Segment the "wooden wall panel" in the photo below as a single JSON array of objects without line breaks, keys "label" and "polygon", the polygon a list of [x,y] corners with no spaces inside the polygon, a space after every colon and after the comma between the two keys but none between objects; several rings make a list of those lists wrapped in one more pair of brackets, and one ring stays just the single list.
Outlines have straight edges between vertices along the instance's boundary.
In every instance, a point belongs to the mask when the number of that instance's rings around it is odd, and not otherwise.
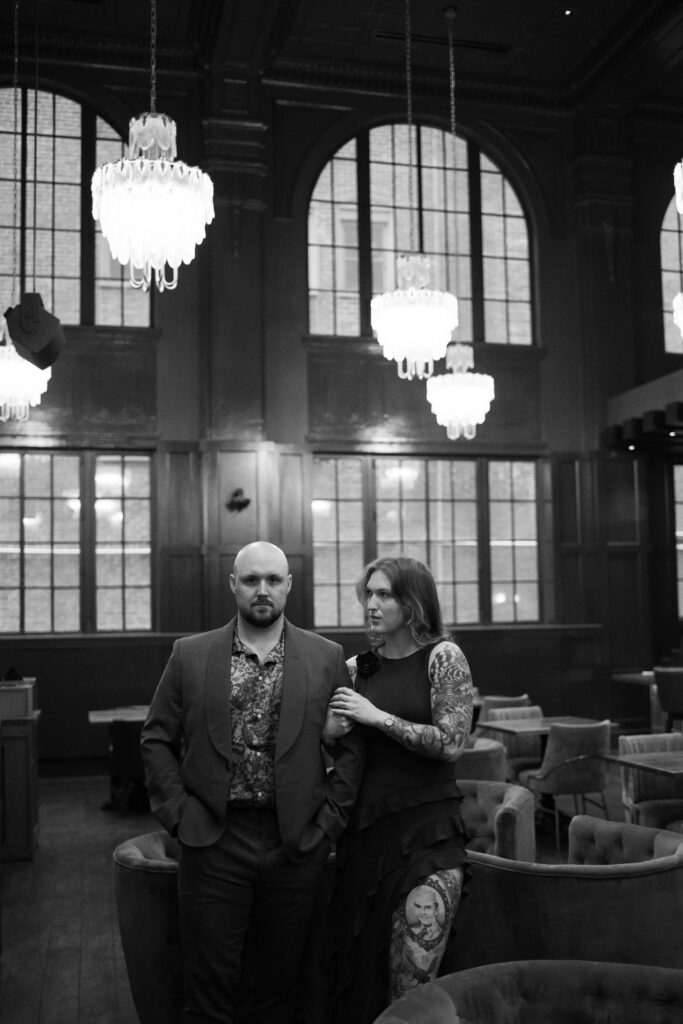
[{"label": "wooden wall panel", "polygon": [[67,327],[65,329],[66,345],[52,369],[52,376],[44,397],[25,423],[18,424],[14,420],[0,425],[0,443],[30,443],[33,437],[58,439],[66,443],[95,447],[99,444],[115,444],[123,447],[150,446],[156,443],[156,345],[158,331],[146,329]]},{"label": "wooden wall panel", "polygon": [[88,710],[128,704],[149,703],[171,651],[176,634],[118,635],[114,636],[42,637],[31,636],[0,639],[0,663],[5,671],[11,664],[25,676],[36,676],[38,704],[42,711],[38,729],[40,760],[105,757],[107,753],[106,727],[88,724]]},{"label": "wooden wall panel", "polygon": [[157,540],[159,555],[157,596],[158,608],[158,626],[163,631],[194,631],[202,628],[204,608],[203,590],[202,526],[203,514],[201,467],[200,455],[195,446],[178,445],[165,448],[160,452],[157,461]]},{"label": "wooden wall panel", "polygon": [[[538,448],[542,442],[539,401],[541,349],[521,346],[479,345],[475,352],[475,369],[494,376],[496,395],[484,424],[477,428],[477,441],[448,441],[445,429],[437,424],[426,397],[426,381],[405,381],[398,377],[396,364],[385,359],[377,342],[307,339],[309,384],[309,435],[312,442],[373,443],[405,440],[447,446],[452,452],[466,444],[468,451],[485,444],[515,445],[520,452],[527,446]],[[436,373],[446,372],[444,362],[437,364]]]}]

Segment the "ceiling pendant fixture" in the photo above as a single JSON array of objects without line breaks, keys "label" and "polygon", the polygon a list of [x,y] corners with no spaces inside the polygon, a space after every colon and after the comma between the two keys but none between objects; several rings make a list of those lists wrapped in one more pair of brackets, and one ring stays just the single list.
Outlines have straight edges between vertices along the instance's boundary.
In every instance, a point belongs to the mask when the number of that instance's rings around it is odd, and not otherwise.
[{"label": "ceiling pendant fixture", "polygon": [[[447,345],[446,364],[451,373],[429,377],[426,387],[427,398],[439,425],[446,427],[448,439],[455,440],[462,438],[470,440],[475,439],[477,426],[484,422],[495,393],[493,376],[473,372],[474,356],[472,344],[459,342]],[[453,167],[455,176],[456,161],[455,80],[453,30],[454,8],[448,8],[445,12],[448,23],[451,132],[453,148]]]},{"label": "ceiling pendant fixture", "polygon": [[51,369],[41,369],[20,355],[13,343],[5,317],[0,318],[0,421],[5,422],[11,418],[24,423],[29,417],[30,408],[40,404],[41,399],[47,388],[51,375]]},{"label": "ceiling pendant fixture", "polygon": [[672,304],[673,310],[673,322],[683,337],[683,293],[679,292],[674,296]]},{"label": "ceiling pendant fixture", "polygon": [[673,173],[675,189],[676,205],[678,213],[683,215],[683,160],[676,164]]},{"label": "ceiling pendant fixture", "polygon": [[447,428],[447,437],[452,440],[462,438],[470,440],[475,439],[477,426],[483,423],[490,409],[490,405],[494,398],[494,381],[492,375],[470,372],[474,365],[473,350],[470,344],[454,343],[449,345],[446,357],[447,367],[453,372],[430,377],[427,381],[427,397],[438,424]]},{"label": "ceiling pendant fixture", "polygon": [[386,359],[396,361],[401,379],[426,378],[433,374],[434,362],[444,356],[453,331],[458,322],[458,306],[456,297],[449,293],[429,288],[430,259],[422,252],[414,252],[413,225],[413,146],[410,2],[406,0],[405,7],[407,123],[408,131],[408,213],[410,225],[410,253],[398,255],[396,259],[396,289],[373,297],[371,301],[371,324]]},{"label": "ceiling pendant fixture", "polygon": [[[25,293],[18,305],[8,308],[0,319],[0,423],[13,418],[20,422],[28,420],[30,408],[39,405],[51,377],[50,365],[56,360],[62,348],[64,337],[59,320],[44,310],[41,296],[36,292],[37,156],[38,54],[38,23],[36,19],[36,42],[33,134],[33,293]],[[18,148],[19,124],[18,47],[19,0],[15,0],[14,17],[14,67],[13,84],[14,122],[13,145],[13,229],[12,233],[13,267],[12,298],[16,296],[17,282],[23,283],[23,272],[19,262],[18,246],[19,226],[17,217],[19,172]],[[14,338],[10,332],[11,322]]]},{"label": "ceiling pendant fixture", "polygon": [[213,183],[207,174],[176,159],[176,124],[171,118],[156,111],[156,41],[157,33],[156,0],[151,0],[151,73],[150,110],[129,121],[129,157],[97,167],[92,179],[92,211],[94,219],[99,221],[113,258],[123,265],[130,264],[130,285],[147,291],[154,281],[159,291],[177,287],[179,265],[193,262],[196,247],[205,239],[205,228],[214,218]]}]

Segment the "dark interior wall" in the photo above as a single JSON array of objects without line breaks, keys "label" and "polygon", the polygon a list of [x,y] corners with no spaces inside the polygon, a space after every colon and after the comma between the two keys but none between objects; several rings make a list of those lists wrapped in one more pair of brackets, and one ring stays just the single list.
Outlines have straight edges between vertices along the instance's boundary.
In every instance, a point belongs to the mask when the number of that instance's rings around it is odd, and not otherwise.
[{"label": "dark interior wall", "polygon": [[[216,189],[216,217],[191,266],[181,268],[178,291],[155,297],[156,332],[74,329],[44,401],[26,425],[0,424],[0,446],[138,446],[156,453],[157,634],[146,638],[1,638],[2,660],[38,677],[44,713],[41,725],[43,756],[88,756],[97,744],[83,723],[86,707],[148,700],[175,635],[218,625],[232,612],[226,578],[239,545],[261,535],[285,546],[297,578],[290,607],[293,621],[312,624],[312,567],[308,480],[313,451],[376,450],[540,456],[552,479],[548,518],[556,539],[548,563],[550,627],[464,630],[461,639],[483,690],[529,688],[549,709],[603,714],[610,666],[647,665],[678,638],[670,613],[673,554],[661,514],[654,540],[650,524],[665,497],[666,466],[661,466],[655,506],[640,461],[599,452],[607,396],[663,372],[658,309],[652,314],[658,278],[653,229],[643,199],[670,190],[670,154],[666,146],[649,162],[647,126],[639,125],[635,136],[612,112],[532,109],[462,102],[458,125],[491,153],[517,187],[532,228],[533,282],[537,311],[535,348],[487,346],[477,353],[478,368],[495,374],[497,397],[475,443],[449,442],[430,414],[420,384],[400,382],[371,339],[349,343],[307,338],[306,211],[311,189],[325,159],[361,125],[404,116],[404,98],[273,87],[214,92],[205,105],[201,81],[179,77],[164,99],[164,107],[178,122],[179,156],[209,169]],[[50,84],[100,106],[120,127],[146,105],[144,77],[64,69]],[[446,97],[421,96],[420,116],[448,128]],[[242,513],[225,507],[235,487],[244,489],[251,503]],[[342,637],[350,653],[364,641],[358,633]],[[62,717],[81,723],[64,731]]]}]

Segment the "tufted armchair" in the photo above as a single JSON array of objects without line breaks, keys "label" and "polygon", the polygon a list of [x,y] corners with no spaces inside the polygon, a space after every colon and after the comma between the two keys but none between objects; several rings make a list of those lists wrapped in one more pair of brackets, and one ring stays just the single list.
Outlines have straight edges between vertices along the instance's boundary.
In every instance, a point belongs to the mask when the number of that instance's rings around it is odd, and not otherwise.
[{"label": "tufted armchair", "polygon": [[516,959],[572,959],[605,960],[683,968],[683,837],[677,833],[588,816],[575,816],[570,823],[568,863],[544,864],[510,860],[472,849],[469,856],[472,874],[468,895],[458,911],[455,933],[448,944],[441,973]]},{"label": "tufted armchair", "polygon": [[177,892],[178,844],[163,830],[127,839],[116,848],[113,855],[115,896],[122,945],[133,1001],[141,1024],[179,1024],[182,1015],[183,997],[183,972],[179,929]]},{"label": "tufted armchair", "polygon": [[535,855],[535,809],[533,796],[525,788],[502,782],[481,780],[458,780],[458,785],[463,795],[462,814],[469,837],[468,850],[490,853],[503,858],[534,861]]},{"label": "tufted armchair", "polygon": [[603,1021],[612,1024],[678,1024],[683,1018],[683,972],[671,969],[619,963],[570,960],[526,960],[484,966],[444,976],[397,1000],[377,1018],[375,1024],[550,1024],[572,1024]]}]

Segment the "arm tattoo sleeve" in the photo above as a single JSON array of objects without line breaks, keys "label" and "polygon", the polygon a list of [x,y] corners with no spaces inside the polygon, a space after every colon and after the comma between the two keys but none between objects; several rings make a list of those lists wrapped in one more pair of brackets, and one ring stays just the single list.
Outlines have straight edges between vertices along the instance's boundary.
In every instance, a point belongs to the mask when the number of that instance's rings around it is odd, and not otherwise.
[{"label": "arm tattoo sleeve", "polygon": [[467,660],[458,646],[451,642],[445,642],[438,650],[432,661],[430,672],[432,724],[420,724],[393,717],[392,725],[384,727],[384,732],[417,754],[437,759],[454,760],[470,732],[472,716],[472,682]]}]

